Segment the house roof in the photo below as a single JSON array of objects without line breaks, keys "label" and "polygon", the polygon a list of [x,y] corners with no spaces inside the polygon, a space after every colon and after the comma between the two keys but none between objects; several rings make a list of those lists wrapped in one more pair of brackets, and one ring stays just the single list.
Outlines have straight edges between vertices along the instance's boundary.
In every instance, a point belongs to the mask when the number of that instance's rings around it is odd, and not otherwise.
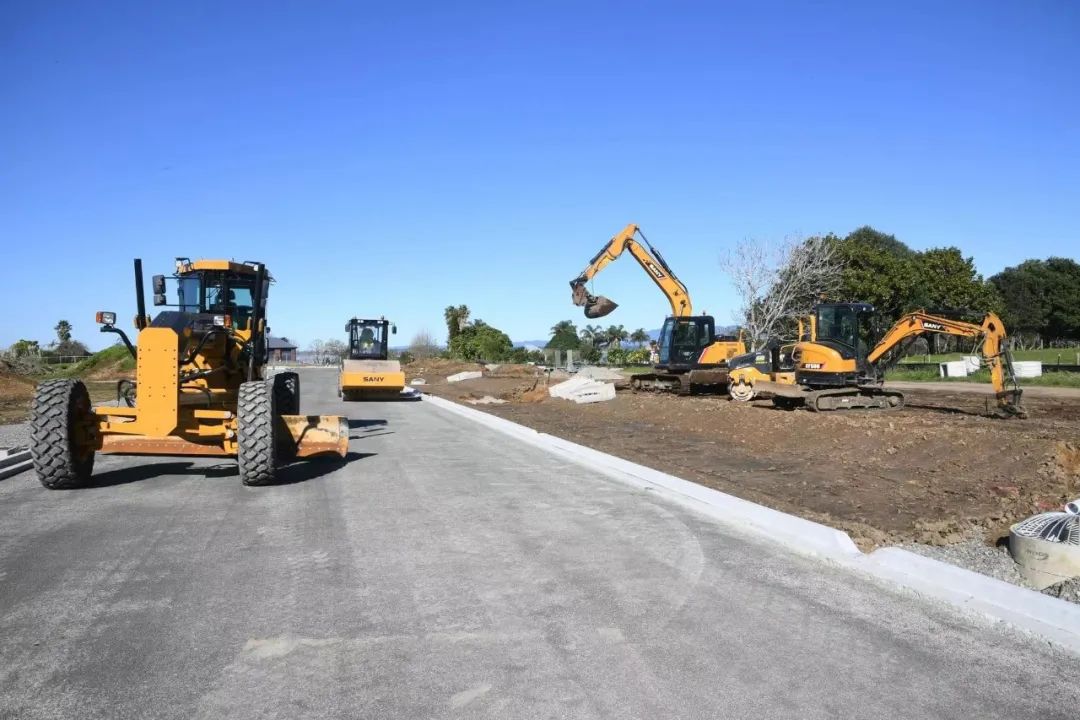
[{"label": "house roof", "polygon": [[289,341],[287,337],[268,337],[267,339],[268,349],[293,350],[297,349],[296,345]]}]

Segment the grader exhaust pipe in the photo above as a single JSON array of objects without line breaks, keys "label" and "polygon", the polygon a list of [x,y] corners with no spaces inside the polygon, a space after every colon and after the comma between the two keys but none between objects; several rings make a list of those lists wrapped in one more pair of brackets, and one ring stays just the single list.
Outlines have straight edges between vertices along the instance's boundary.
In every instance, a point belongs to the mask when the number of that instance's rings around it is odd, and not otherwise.
[{"label": "grader exhaust pipe", "polygon": [[603,296],[594,296],[587,292],[584,282],[576,280],[571,282],[573,304],[583,307],[585,317],[591,319],[603,317],[614,311],[619,306],[615,302]]}]

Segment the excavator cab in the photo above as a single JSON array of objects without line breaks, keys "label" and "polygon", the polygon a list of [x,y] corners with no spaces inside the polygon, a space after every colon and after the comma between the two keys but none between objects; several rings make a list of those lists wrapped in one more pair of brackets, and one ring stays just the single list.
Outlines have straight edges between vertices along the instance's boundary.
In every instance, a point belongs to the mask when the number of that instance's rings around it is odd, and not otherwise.
[{"label": "excavator cab", "polygon": [[659,338],[659,366],[668,370],[688,367],[695,364],[705,348],[712,344],[715,338],[714,318],[710,316],[693,316],[691,317],[668,317],[663,325]]},{"label": "excavator cab", "polygon": [[815,312],[815,321],[816,343],[836,350],[842,359],[854,361],[855,368],[860,374],[866,371],[866,358],[874,339],[874,307],[867,303],[832,303],[818,305]]}]

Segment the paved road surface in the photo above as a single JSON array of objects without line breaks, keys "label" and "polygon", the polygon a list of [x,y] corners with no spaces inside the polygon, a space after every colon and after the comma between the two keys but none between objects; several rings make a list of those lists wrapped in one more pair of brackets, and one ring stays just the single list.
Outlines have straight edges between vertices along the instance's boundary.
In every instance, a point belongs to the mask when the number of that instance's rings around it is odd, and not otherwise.
[{"label": "paved road surface", "polygon": [[354,419],[349,463],[310,463],[294,470],[287,485],[244,489],[231,466],[202,460],[99,458],[97,488],[50,493],[26,473],[0,483],[0,716],[7,718],[709,718],[1077,718],[1080,661],[1014,634],[877,586],[859,577],[752,542],[684,509],[630,489],[421,403],[340,404],[334,396],[332,372],[304,373],[305,412],[344,412]]}]

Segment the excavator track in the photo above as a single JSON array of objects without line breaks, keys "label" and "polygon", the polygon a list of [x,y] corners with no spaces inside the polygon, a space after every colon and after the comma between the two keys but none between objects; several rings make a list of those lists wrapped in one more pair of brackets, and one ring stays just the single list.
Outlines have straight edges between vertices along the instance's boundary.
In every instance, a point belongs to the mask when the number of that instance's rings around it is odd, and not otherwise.
[{"label": "excavator track", "polygon": [[851,387],[811,391],[807,392],[804,397],[805,406],[810,410],[815,412],[858,409],[877,410],[894,410],[904,406],[904,395],[897,391],[866,387]]}]

